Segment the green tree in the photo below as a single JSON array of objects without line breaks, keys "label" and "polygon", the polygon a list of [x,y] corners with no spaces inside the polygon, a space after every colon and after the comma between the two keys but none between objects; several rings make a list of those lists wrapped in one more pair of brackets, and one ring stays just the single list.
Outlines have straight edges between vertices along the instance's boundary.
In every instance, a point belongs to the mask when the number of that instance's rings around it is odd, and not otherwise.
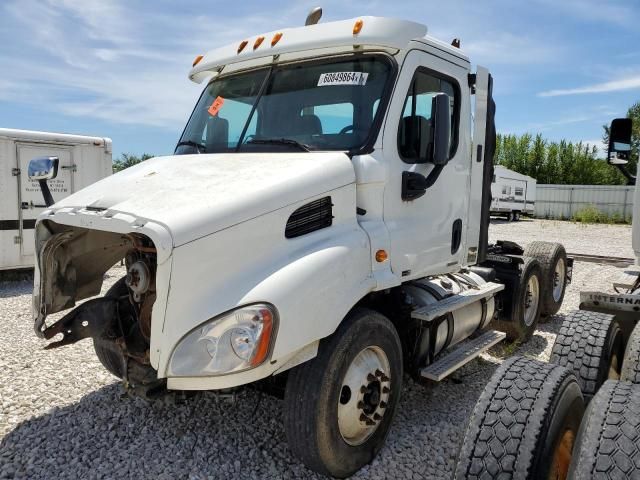
[{"label": "green tree", "polygon": [[123,170],[131,166],[135,165],[153,157],[153,155],[148,154],[144,153],[140,156],[124,153],[120,157],[113,162],[113,172],[115,173]]}]

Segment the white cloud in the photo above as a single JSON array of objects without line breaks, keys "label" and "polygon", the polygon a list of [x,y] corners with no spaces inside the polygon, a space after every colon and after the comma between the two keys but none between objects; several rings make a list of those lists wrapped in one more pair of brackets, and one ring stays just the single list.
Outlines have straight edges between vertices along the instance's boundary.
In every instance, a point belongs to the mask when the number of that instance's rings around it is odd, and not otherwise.
[{"label": "white cloud", "polygon": [[[10,20],[16,37],[10,40],[19,47],[12,51],[6,48],[0,51],[3,78],[0,82],[0,99],[38,107],[43,111],[105,120],[113,123],[146,125],[178,130],[185,123],[202,88],[188,80],[187,75],[195,55],[246,36],[250,32],[269,30],[261,25],[269,21],[265,18],[246,16],[234,18],[180,15],[149,9],[142,14],[132,10],[127,0],[12,0],[0,6],[0,15]],[[10,34],[5,30],[6,42]]]},{"label": "white cloud", "polygon": [[582,87],[565,89],[557,89],[541,92],[537,95],[541,97],[549,97],[569,95],[575,95],[597,93],[603,93],[620,91],[640,88],[640,75],[628,76],[630,77],[590,85]]}]

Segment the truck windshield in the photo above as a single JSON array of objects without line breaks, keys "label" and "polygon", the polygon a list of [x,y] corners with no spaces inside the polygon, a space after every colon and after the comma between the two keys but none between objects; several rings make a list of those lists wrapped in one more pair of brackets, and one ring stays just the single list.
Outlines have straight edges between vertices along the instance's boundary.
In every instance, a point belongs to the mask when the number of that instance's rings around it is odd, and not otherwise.
[{"label": "truck windshield", "polygon": [[383,56],[343,57],[321,62],[289,64],[221,77],[210,82],[201,96],[175,150],[175,154],[210,153],[245,151],[324,150],[357,151],[376,133],[372,131],[392,68],[391,62]]}]

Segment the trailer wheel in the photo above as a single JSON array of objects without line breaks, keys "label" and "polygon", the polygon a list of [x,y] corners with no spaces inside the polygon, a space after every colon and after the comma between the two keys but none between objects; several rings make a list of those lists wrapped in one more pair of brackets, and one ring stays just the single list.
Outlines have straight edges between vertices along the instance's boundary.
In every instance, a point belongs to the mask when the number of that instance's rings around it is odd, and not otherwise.
[{"label": "trailer wheel", "polygon": [[640,478],[640,385],[635,385],[627,382],[607,381],[597,393],[588,407],[578,435],[569,477],[577,480],[634,479]]},{"label": "trailer wheel", "polygon": [[393,419],[400,395],[402,380],[402,348],[396,329],[386,317],[371,310],[357,309],[347,316],[335,333],[321,342],[317,357],[291,370],[286,387],[284,403],[284,427],[290,449],[303,463],[313,470],[322,474],[342,478],[349,476],[365,465],[372,461],[383,445]]},{"label": "trailer wheel", "polygon": [[517,295],[515,296],[511,310],[511,314],[509,319],[495,319],[493,324],[495,328],[506,333],[507,340],[524,342],[530,339],[534,332],[540,317],[541,301],[542,270],[538,261],[533,258],[525,258],[522,266]]},{"label": "trailer wheel", "polygon": [[577,434],[584,409],[583,399],[574,375],[564,368],[524,357],[512,357],[498,368],[482,393],[473,411],[460,451],[454,474],[455,479],[509,478],[526,480],[531,479],[566,479],[569,468],[574,440]]},{"label": "trailer wheel", "polygon": [[536,258],[540,263],[542,270],[542,295],[541,297],[542,307],[541,311],[542,315],[552,315],[558,312],[561,307],[564,298],[567,282],[567,256],[564,246],[558,243],[539,241],[533,241],[525,248],[524,255],[530,257]]},{"label": "trailer wheel", "polygon": [[578,310],[572,312],[566,317],[556,338],[551,355],[550,362],[566,367],[573,371],[577,378],[587,403],[607,379],[619,379],[620,375],[625,346],[623,331],[614,316],[602,313]]},{"label": "trailer wheel", "polygon": [[[125,359],[121,352],[115,351],[107,346],[102,344],[99,339],[94,338],[93,341],[94,350],[100,362],[104,367],[105,369],[118,378],[122,379],[124,375],[125,363]],[[114,283],[106,293],[104,297],[119,297],[127,295],[128,292],[124,277]]]},{"label": "trailer wheel", "polygon": [[640,323],[638,323],[633,330],[627,344],[621,371],[620,379],[624,381],[628,381],[636,384],[640,384]]}]

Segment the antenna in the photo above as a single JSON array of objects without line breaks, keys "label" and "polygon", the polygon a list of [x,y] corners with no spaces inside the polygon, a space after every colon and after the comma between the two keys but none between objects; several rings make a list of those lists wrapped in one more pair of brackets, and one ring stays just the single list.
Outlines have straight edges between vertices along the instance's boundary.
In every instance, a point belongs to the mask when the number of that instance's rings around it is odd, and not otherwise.
[{"label": "antenna", "polygon": [[322,16],[322,8],[320,7],[316,7],[311,10],[307,16],[305,23],[305,26],[313,25],[317,24]]}]

